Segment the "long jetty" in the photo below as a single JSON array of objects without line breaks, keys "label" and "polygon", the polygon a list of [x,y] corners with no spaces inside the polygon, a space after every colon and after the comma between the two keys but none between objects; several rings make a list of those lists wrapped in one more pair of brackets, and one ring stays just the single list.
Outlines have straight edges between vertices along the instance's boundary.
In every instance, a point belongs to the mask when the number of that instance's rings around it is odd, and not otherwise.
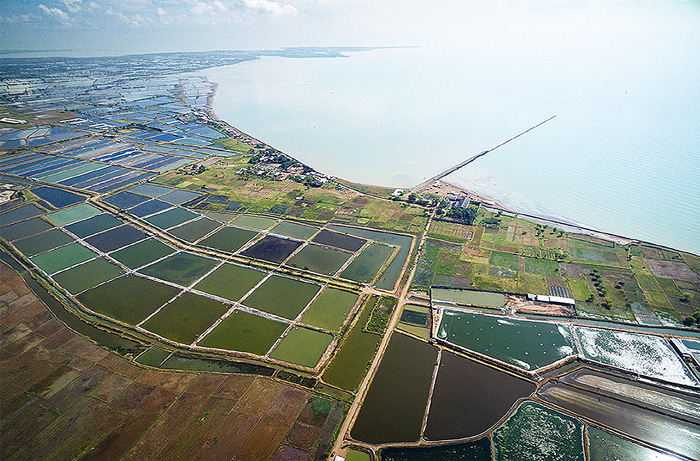
[{"label": "long jetty", "polygon": [[486,150],[485,150],[458,164],[436,175],[414,187],[410,192],[416,192],[436,181],[437,181],[469,164],[477,159],[498,148],[531,131],[556,117],[556,114],[537,124]]}]

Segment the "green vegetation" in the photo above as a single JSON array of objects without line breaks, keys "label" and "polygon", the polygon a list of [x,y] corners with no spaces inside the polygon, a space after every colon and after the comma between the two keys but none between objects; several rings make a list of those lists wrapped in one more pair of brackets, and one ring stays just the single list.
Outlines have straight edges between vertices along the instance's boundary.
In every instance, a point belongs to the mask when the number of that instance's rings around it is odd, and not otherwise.
[{"label": "green vegetation", "polygon": [[372,299],[374,304],[370,318],[365,327],[365,331],[382,335],[386,329],[389,320],[397,303],[397,299],[393,297],[383,296],[373,296]]}]

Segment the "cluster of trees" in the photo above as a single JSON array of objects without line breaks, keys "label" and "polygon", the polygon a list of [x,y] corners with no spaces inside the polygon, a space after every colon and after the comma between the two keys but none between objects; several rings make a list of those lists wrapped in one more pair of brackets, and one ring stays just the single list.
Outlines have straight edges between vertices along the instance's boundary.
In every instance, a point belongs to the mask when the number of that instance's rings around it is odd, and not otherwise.
[{"label": "cluster of trees", "polygon": [[691,327],[693,326],[700,327],[700,311],[696,311],[695,313],[690,316],[686,317],[682,322],[685,326]]},{"label": "cluster of trees", "polygon": [[474,207],[469,207],[465,208],[451,208],[446,212],[446,216],[452,219],[457,221],[462,222],[468,225],[472,225],[476,219],[478,208]]}]

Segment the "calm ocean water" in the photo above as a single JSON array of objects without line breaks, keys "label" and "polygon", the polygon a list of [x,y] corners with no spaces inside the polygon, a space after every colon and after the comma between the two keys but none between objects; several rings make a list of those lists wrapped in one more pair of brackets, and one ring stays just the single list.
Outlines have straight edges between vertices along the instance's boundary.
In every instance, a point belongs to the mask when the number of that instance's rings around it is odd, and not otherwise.
[{"label": "calm ocean water", "polygon": [[400,187],[411,186],[551,116],[555,119],[446,178],[524,212],[534,212],[607,231],[700,253],[700,3],[663,1],[646,3],[621,1],[594,5],[587,2],[541,2],[530,18],[516,18],[499,9],[481,11],[466,22],[460,43],[351,53],[347,58],[301,59],[271,58],[208,70],[203,73],[220,86],[213,107],[219,117],[323,172],[359,182]]}]

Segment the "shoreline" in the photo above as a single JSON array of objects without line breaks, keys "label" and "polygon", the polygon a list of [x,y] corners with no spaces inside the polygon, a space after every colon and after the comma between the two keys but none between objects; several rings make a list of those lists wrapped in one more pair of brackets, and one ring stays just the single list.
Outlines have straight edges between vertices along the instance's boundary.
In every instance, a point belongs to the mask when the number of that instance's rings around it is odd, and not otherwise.
[{"label": "shoreline", "polygon": [[[603,239],[621,245],[650,245],[658,248],[700,256],[700,254],[637,238],[630,237],[600,230],[577,223],[564,221],[564,218],[549,217],[535,213],[519,211],[517,209],[508,207],[497,200],[487,195],[475,192],[462,185],[442,179],[441,183],[449,186],[454,190],[468,194],[476,198],[490,208],[507,213],[533,221],[539,221],[544,223],[555,224],[561,227],[567,227],[569,231]],[[225,120],[218,117],[213,107],[213,103],[219,84],[210,80],[205,74],[207,69],[198,71],[213,88],[207,96],[207,102],[203,109],[212,122],[242,138],[259,143],[283,153],[298,161],[295,157],[274,147],[235,127]],[[390,187],[380,185],[357,182],[356,184],[369,187],[380,187],[391,189]],[[314,167],[309,165],[314,171],[318,171]]]}]

